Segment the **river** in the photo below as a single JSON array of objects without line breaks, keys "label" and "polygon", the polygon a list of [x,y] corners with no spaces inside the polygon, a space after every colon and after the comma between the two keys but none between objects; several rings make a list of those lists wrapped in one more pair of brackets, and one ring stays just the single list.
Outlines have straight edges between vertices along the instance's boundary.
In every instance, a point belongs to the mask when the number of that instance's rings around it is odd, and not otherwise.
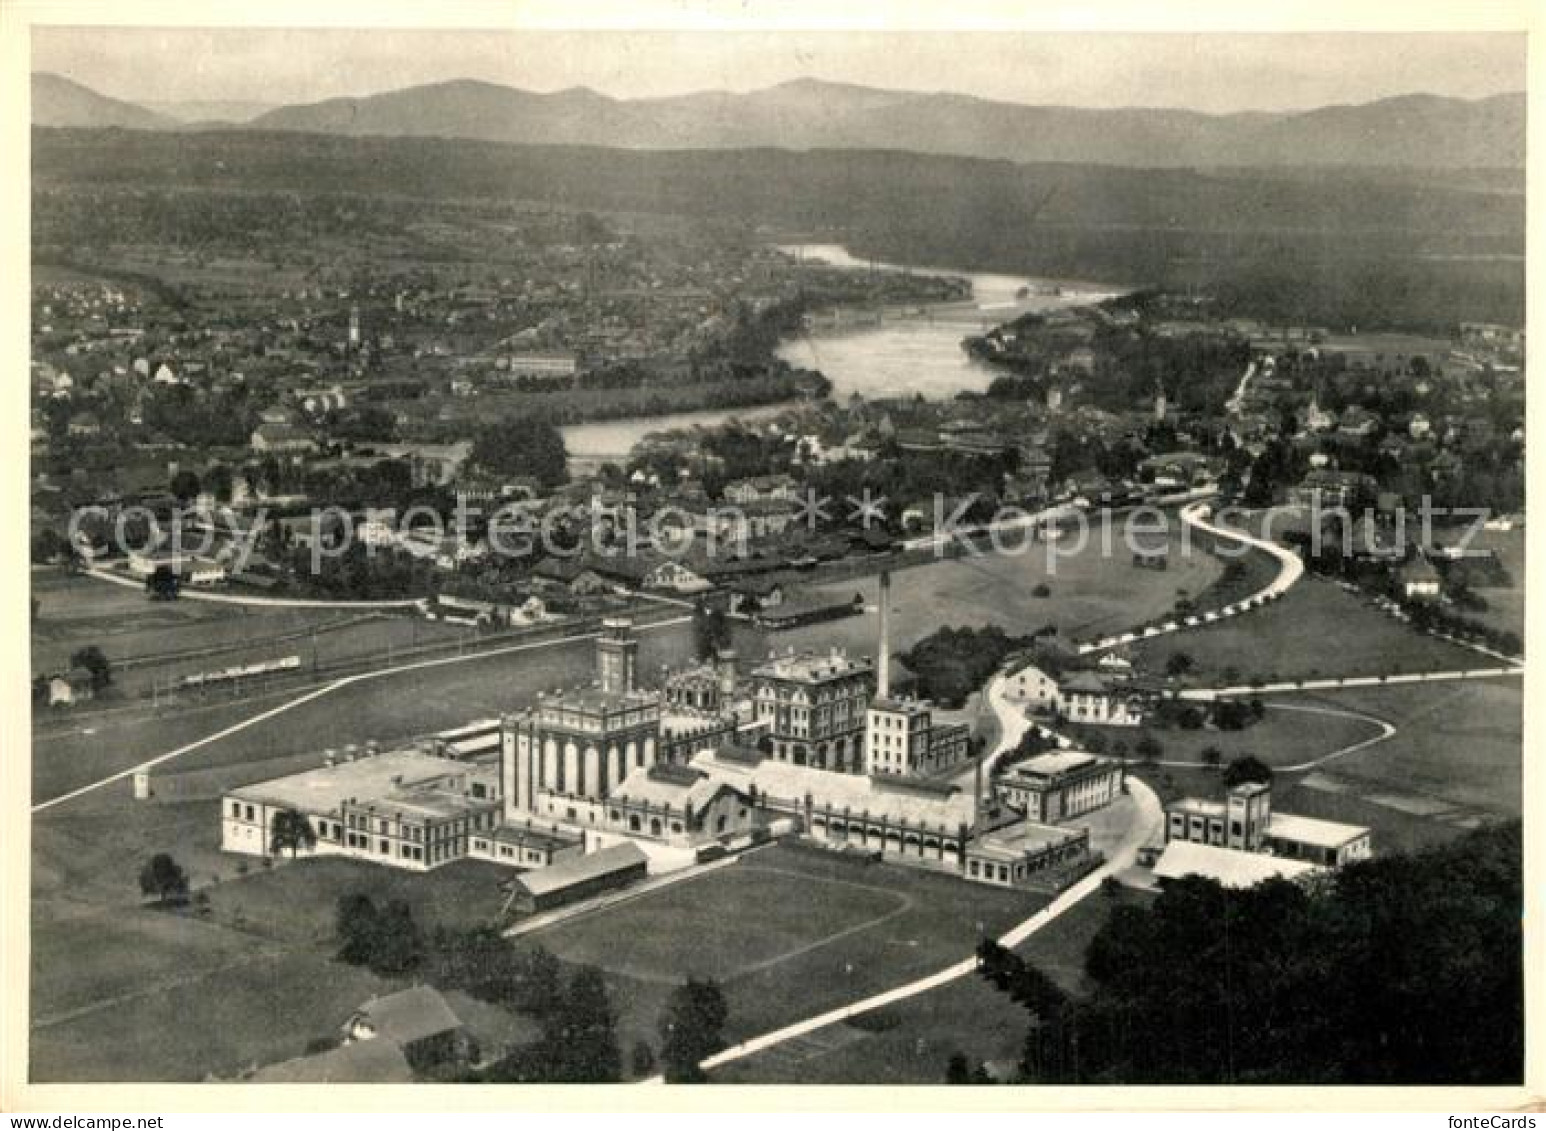
[{"label": "river", "polygon": [[[1114,289],[997,274],[950,271],[944,268],[910,268],[920,274],[947,274],[968,278],[974,291],[971,301],[926,307],[901,315],[888,314],[885,322],[806,334],[784,342],[777,354],[794,366],[820,371],[832,382],[832,398],[841,402],[856,392],[867,399],[919,395],[929,399],[946,399],[963,390],[983,390],[997,371],[968,357],[960,340],[1024,313],[1088,304],[1122,292]],[[572,460],[590,465],[607,460],[621,461],[638,441],[651,432],[697,425],[713,426],[732,418],[755,420],[777,415],[785,405],[769,405],[746,409],[716,410],[576,425],[562,429]],[[831,265],[890,271],[910,270],[902,266],[856,259],[843,246],[831,244],[780,245],[780,250]]]}]

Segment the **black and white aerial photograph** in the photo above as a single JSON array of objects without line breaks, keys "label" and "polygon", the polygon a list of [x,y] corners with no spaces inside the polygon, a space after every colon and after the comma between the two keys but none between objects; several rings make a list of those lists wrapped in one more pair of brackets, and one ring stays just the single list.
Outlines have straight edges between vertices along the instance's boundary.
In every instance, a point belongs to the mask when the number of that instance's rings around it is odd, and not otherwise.
[{"label": "black and white aerial photograph", "polygon": [[198,1085],[188,1103],[261,1109],[282,1085],[398,1085],[303,1092],[315,1102],[408,1110],[416,1095],[521,1097],[553,1083],[617,1107],[641,1084],[776,1105],[803,1085],[886,1085],[859,1103],[908,1106],[908,1088],[960,1086],[942,1102],[1037,1108],[1064,1086],[1180,1088],[1199,1106],[1226,1087],[1280,1086],[1264,1104],[1307,1105],[1323,1086],[1379,1087],[1377,1103],[1462,1088],[1432,1110],[1518,1110],[1530,1103],[1525,990],[1540,920],[1526,917],[1526,157],[1529,12],[1486,7],[1476,27],[1113,29],[923,4],[933,20],[792,24],[762,1],[660,7],[659,26],[522,23],[522,5],[491,5],[471,27],[416,26],[350,5],[327,27],[291,5],[200,26],[101,4],[99,20],[7,16],[17,68],[10,411],[13,498],[26,486],[26,655],[17,623],[7,745],[9,892],[7,1107],[38,1110],[53,1086],[85,1111],[98,1084]]}]

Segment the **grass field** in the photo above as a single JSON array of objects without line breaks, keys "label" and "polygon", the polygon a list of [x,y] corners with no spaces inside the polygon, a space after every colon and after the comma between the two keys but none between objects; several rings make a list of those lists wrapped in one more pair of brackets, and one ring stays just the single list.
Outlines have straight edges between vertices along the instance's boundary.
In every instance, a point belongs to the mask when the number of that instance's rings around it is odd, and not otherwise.
[{"label": "grass field", "polygon": [[1162,746],[1161,761],[1202,761],[1203,751],[1212,745],[1221,752],[1224,763],[1249,752],[1273,767],[1297,765],[1379,734],[1381,729],[1370,721],[1294,709],[1295,703],[1280,703],[1275,697],[1264,700],[1268,710],[1260,721],[1239,732],[1211,729],[1094,727],[1072,724],[1062,727],[1062,732],[1084,744],[1097,735],[1111,753],[1114,742],[1123,741],[1130,753],[1143,734],[1152,735]]},{"label": "grass field", "polygon": [[[1130,554],[1121,550],[1121,531],[1116,530],[1113,552],[1105,554],[1099,533],[1093,531],[1083,549],[1057,542],[1032,544],[1024,554],[988,554],[940,561],[895,572],[892,578],[892,643],[898,653],[942,626],[973,627],[996,625],[1013,634],[1024,634],[1052,624],[1071,636],[1095,637],[1171,612],[1180,590],[1196,596],[1217,578],[1222,568],[1213,557],[1198,550],[1186,557],[1173,550],[1171,568],[1161,571],[1133,568]],[[765,636],[768,647],[821,647],[839,643],[853,651],[874,652],[877,630],[876,617],[871,614]],[[878,578],[872,576],[813,587],[815,592],[845,596],[860,593],[872,609],[878,601]],[[1051,589],[1047,598],[1032,594],[1039,583]]]},{"label": "grass field", "polygon": [[[30,1078],[34,1081],[200,1081],[212,1076],[230,1079],[246,1068],[302,1055],[309,1039],[334,1033],[358,1005],[374,995],[400,988],[363,971],[305,953],[273,952],[248,937],[234,958],[221,962],[185,939],[176,951],[180,970],[162,978],[124,980],[92,1009],[49,1017],[34,998],[35,1019],[30,1042]],[[153,940],[133,932],[117,940],[128,949],[152,944]],[[234,933],[212,928],[222,940]]]},{"label": "grass field", "polygon": [[[1021,1055],[1028,1019],[1025,1009],[978,977],[967,977],[728,1065],[711,1074],[714,1081],[727,1083],[880,1084],[943,1084],[948,1058],[958,1051],[974,1063],[990,1061],[1016,1063]],[[1149,894],[1125,890],[1114,899],[1100,894],[1080,902],[1018,948],[1018,952],[1072,995],[1085,990],[1084,956],[1089,943],[1118,903],[1147,902]]]},{"label": "grass field", "polygon": [[999,931],[1033,913],[1045,900],[1025,893],[965,884],[954,878],[886,864],[870,864],[810,849],[779,846],[758,852],[737,864],[528,936],[526,942],[547,948],[566,961],[595,963],[605,969],[619,1013],[624,1049],[640,1038],[656,1044],[659,1013],[672,987],[691,976],[714,976],[723,984],[731,1010],[726,1033],[734,1041],[926,974],[968,955],[982,931]]},{"label": "grass field", "polygon": [[1162,671],[1171,655],[1184,651],[1195,661],[1189,681],[1198,686],[1215,686],[1226,683],[1389,674],[1486,666],[1476,653],[1416,632],[1327,581],[1307,575],[1280,600],[1243,616],[1133,645],[1134,658],[1149,670]]},{"label": "grass field", "polygon": [[1473,542],[1476,547],[1493,549],[1513,583],[1506,587],[1478,587],[1475,591],[1489,603],[1486,611],[1465,614],[1488,626],[1504,631],[1511,631],[1523,636],[1525,623],[1526,531],[1520,527],[1510,531],[1481,531]]},{"label": "grass field", "polygon": [[320,858],[280,864],[271,869],[259,869],[209,890],[213,920],[255,932],[292,946],[312,946],[330,954],[335,933],[337,902],[344,894],[366,894],[378,904],[398,900],[407,903],[420,927],[469,928],[495,920],[506,898],[499,885],[514,874],[513,870],[487,861],[458,860],[428,873],[415,873],[354,859]]},{"label": "grass field", "polygon": [[89,577],[44,576],[35,579],[34,592],[41,604],[32,628],[32,662],[35,673],[65,670],[74,651],[86,645],[99,645],[115,667],[114,692],[123,695],[149,694],[151,683],[243,664],[295,655],[307,666],[339,664],[434,642],[477,639],[477,629],[409,616],[304,608],[271,608],[196,601],[154,602],[133,590]]},{"label": "grass field", "polygon": [[1399,730],[1392,738],[1328,766],[1340,777],[1357,779],[1374,792],[1384,789],[1410,791],[1504,817],[1518,816],[1522,810],[1522,724],[1523,694],[1522,679],[1502,679],[1339,691],[1305,700],[1364,711],[1392,722]]},{"label": "grass field", "polygon": [[[161,806],[104,793],[35,817],[31,930],[32,1078],[36,1080],[198,1080],[211,1073],[228,1077],[244,1067],[301,1054],[308,1039],[333,1031],[362,1000],[397,985],[332,960],[335,905],[340,895],[358,890],[379,901],[404,899],[421,925],[467,926],[490,918],[502,903],[497,881],[509,871],[479,861],[460,861],[430,874],[414,874],[344,859],[317,859],[263,869],[258,862],[220,854],[216,802]],[[208,916],[144,906],[137,888],[138,868],[157,851],[170,851],[211,902]]]},{"label": "grass field", "polygon": [[[348,686],[196,751],[174,765],[191,769],[376,740],[387,742],[522,708],[540,691],[592,682],[594,644],[581,639],[531,651],[477,659],[378,678]],[[33,737],[33,797],[41,801],[207,735],[298,695],[294,688],[276,696],[215,705],[175,707],[153,716],[142,710],[112,717],[83,717],[79,725]],[[681,664],[692,652],[691,626],[685,625],[640,633],[640,677],[651,680],[662,664]]]}]

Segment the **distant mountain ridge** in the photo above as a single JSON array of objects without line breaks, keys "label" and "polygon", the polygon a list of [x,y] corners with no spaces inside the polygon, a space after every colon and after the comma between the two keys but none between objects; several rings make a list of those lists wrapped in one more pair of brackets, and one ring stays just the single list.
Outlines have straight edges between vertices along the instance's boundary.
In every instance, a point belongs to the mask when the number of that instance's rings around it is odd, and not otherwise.
[{"label": "distant mountain ridge", "polygon": [[[894,91],[804,78],[747,94],[712,92],[636,100],[616,99],[582,87],[542,94],[478,80],[453,80],[367,96],[283,106],[258,115],[240,128],[354,136],[400,136],[635,149],[875,149],[1008,160],[1019,163],[1066,162],[1134,167],[1301,166],[1368,166],[1454,168],[1523,168],[1525,149],[1525,95],[1505,94],[1473,101],[1421,94],[1291,113],[1208,114],[1174,109],[1088,109],[1003,103],[958,94]],[[92,113],[125,128],[178,128],[179,123],[129,104],[103,98],[111,107],[62,105],[62,93],[46,84],[40,100],[39,78],[91,94],[69,80],[34,75],[34,124],[90,126]],[[137,124],[123,108],[140,111],[151,119]]]},{"label": "distant mountain ridge", "polygon": [[31,75],[31,120],[33,125],[60,128],[118,128],[151,130],[177,128],[176,120],[132,103],[102,95],[81,84],[52,73],[36,72]]}]

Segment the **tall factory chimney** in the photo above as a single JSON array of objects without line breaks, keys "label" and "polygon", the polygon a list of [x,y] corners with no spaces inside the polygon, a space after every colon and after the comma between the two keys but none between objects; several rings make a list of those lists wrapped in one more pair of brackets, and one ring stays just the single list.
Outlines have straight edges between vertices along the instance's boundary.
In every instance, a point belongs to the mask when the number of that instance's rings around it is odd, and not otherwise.
[{"label": "tall factory chimney", "polygon": [[890,576],[888,570],[882,570],[879,580],[879,637],[877,661],[877,696],[881,699],[889,698],[890,694],[889,668],[890,662],[889,611],[890,603]]}]

